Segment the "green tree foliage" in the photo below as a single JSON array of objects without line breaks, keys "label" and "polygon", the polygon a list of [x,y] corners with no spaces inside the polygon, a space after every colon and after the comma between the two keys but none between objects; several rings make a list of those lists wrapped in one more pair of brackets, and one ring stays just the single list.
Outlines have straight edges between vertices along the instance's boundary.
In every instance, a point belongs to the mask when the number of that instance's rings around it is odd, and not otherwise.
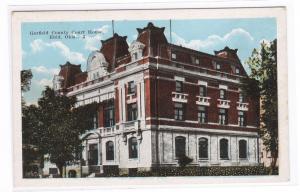
[{"label": "green tree foliage", "polygon": [[63,173],[63,167],[75,161],[78,153],[81,153],[81,141],[79,136],[87,130],[93,128],[93,121],[92,117],[97,113],[98,104],[94,103],[80,107],[74,109],[74,105],[76,101],[76,97],[69,97],[56,93],[53,89],[46,87],[42,94],[42,96],[38,101],[38,106],[33,105],[24,107],[23,112],[23,143],[29,143],[37,146],[42,154],[48,154],[50,162],[55,163],[61,173]]},{"label": "green tree foliage", "polygon": [[21,73],[21,91],[25,92],[30,90],[30,88],[31,80],[33,76],[31,71],[30,69],[28,70],[22,70]]},{"label": "green tree foliage", "polygon": [[272,160],[271,167],[275,168],[278,156],[278,108],[277,85],[277,41],[276,39],[270,43],[262,42],[259,49],[254,49],[251,56],[246,63],[249,65],[251,72],[248,79],[244,80],[245,85],[243,90],[249,95],[256,98],[260,96],[261,107],[260,128],[260,134],[267,151],[271,152]]}]

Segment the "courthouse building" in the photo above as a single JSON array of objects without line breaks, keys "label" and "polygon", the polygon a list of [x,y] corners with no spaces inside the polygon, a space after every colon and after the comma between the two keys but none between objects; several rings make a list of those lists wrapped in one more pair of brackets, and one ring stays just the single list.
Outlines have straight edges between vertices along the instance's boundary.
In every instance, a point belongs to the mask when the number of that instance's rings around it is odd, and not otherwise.
[{"label": "courthouse building", "polygon": [[248,97],[241,92],[241,79],[247,75],[237,55],[237,50],[226,47],[212,55],[169,43],[164,34],[164,27],[160,28],[150,23],[145,27],[137,29],[137,39],[128,45],[126,37],[115,34],[110,38],[103,41],[100,50],[92,52],[88,58],[86,71],[82,71],[81,66],[69,63],[62,65],[59,74],[54,77],[53,81],[55,90],[68,96],[76,96],[77,100],[76,107],[86,105],[94,102],[98,103],[98,110],[94,117],[94,127],[87,127],[87,132],[81,136],[84,149],[82,155],[83,161],[81,171],[86,174],[101,173],[110,168],[124,172],[149,169],[168,166],[178,166],[178,159],[186,155],[193,160],[189,165],[196,166],[242,166],[257,165],[259,161],[259,139],[258,134],[259,102]]}]

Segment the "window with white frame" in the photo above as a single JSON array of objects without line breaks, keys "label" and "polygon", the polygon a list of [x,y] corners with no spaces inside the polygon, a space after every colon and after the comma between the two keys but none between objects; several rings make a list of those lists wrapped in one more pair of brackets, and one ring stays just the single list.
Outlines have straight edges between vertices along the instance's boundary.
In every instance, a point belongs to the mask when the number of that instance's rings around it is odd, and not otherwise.
[{"label": "window with white frame", "polygon": [[227,110],[222,108],[220,108],[219,111],[219,124],[224,125],[228,124],[227,123]]},{"label": "window with white frame", "polygon": [[181,81],[176,81],[175,83],[176,89],[175,87],[175,91],[179,93],[183,92],[183,82]]},{"label": "window with white frame", "polygon": [[238,125],[241,126],[246,126],[246,115],[244,111],[238,111]]},{"label": "window with white frame", "polygon": [[174,119],[177,120],[183,120],[184,118],[184,107],[183,103],[175,103],[174,106]]},{"label": "window with white frame", "polygon": [[182,136],[179,136],[175,137],[175,157],[178,158],[182,157],[186,155],[186,138]]},{"label": "window with white frame", "polygon": [[239,102],[242,103],[244,102],[244,94],[240,92],[239,95]]},{"label": "window with white frame", "polygon": [[228,144],[228,140],[224,138],[222,139],[221,139],[219,143],[220,147],[220,152],[219,150],[220,154],[219,152],[220,156],[220,159],[229,159],[228,148],[229,148]]},{"label": "window with white frame", "polygon": [[107,143],[106,141],[106,160],[114,160],[114,143],[112,141],[108,141]]},{"label": "window with white frame", "polygon": [[220,89],[219,96],[220,99],[226,99],[226,90],[224,89]]},{"label": "window with white frame", "polygon": [[136,92],[136,86],[134,82],[135,81],[132,81],[128,82],[128,94],[135,94]]},{"label": "window with white frame", "polygon": [[115,125],[115,121],[114,104],[114,100],[111,100],[107,102],[104,105],[104,126],[106,127],[110,127]]},{"label": "window with white frame", "polygon": [[239,158],[242,159],[246,159],[247,157],[247,141],[245,140],[239,140]]},{"label": "window with white frame", "polygon": [[137,104],[135,103],[131,103],[133,104],[129,104],[127,105],[128,117],[128,121],[132,121],[137,120],[137,114],[138,116],[137,111]]},{"label": "window with white frame", "polygon": [[200,85],[199,90],[200,90],[199,95],[199,96],[204,97],[208,96],[207,95],[206,91],[207,93],[207,87],[203,85]]},{"label": "window with white frame", "polygon": [[199,158],[202,159],[207,159],[208,157],[208,139],[203,137],[201,137],[201,139],[200,137],[198,141],[199,153]]},{"label": "window with white frame", "polygon": [[131,159],[138,158],[138,147],[137,138],[135,137],[131,137],[128,141],[128,145],[129,159]]},{"label": "window with white frame", "polygon": [[198,106],[198,122],[201,123],[207,123],[207,107],[203,106]]}]

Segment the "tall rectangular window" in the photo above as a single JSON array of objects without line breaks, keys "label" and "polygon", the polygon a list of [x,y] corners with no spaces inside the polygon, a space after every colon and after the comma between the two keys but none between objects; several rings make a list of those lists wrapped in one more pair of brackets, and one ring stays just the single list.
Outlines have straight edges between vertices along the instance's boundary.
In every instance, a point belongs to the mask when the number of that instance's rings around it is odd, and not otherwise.
[{"label": "tall rectangular window", "polygon": [[128,81],[128,94],[135,94],[136,92],[136,87],[134,83],[134,81],[130,81],[129,83]]},{"label": "tall rectangular window", "polygon": [[127,105],[128,117],[128,121],[132,121],[137,120],[137,104],[135,103],[131,104],[129,104]]},{"label": "tall rectangular window", "polygon": [[114,107],[114,103],[113,101],[109,101],[104,107],[104,126],[106,127],[110,127],[115,125],[115,118]]},{"label": "tall rectangular window", "polygon": [[227,123],[227,110],[222,108],[220,109],[219,110],[219,124],[224,125],[228,124]]},{"label": "tall rectangular window", "polygon": [[93,128],[96,129],[98,128],[98,112],[96,112],[93,116],[92,120],[93,124]]},{"label": "tall rectangular window", "polygon": [[199,106],[198,109],[198,122],[201,123],[206,123],[207,121],[207,108],[204,106]]},{"label": "tall rectangular window", "polygon": [[176,92],[180,92],[179,93],[183,92],[183,82],[181,81],[176,81]]},{"label": "tall rectangular window", "polygon": [[238,125],[241,126],[246,126],[246,117],[245,112],[241,111],[238,111]]},{"label": "tall rectangular window", "polygon": [[174,114],[174,119],[177,120],[183,120],[183,114],[184,116],[183,108],[183,104],[181,103],[175,103]]},{"label": "tall rectangular window", "polygon": [[226,90],[222,89],[220,89],[220,93],[219,98],[222,99],[226,99]]},{"label": "tall rectangular window", "polygon": [[244,97],[243,93],[239,93],[239,102],[242,102],[240,103],[244,102]]},{"label": "tall rectangular window", "polygon": [[200,91],[199,96],[204,97],[206,97],[207,93],[206,92],[207,89],[206,86],[202,85],[200,87]]}]

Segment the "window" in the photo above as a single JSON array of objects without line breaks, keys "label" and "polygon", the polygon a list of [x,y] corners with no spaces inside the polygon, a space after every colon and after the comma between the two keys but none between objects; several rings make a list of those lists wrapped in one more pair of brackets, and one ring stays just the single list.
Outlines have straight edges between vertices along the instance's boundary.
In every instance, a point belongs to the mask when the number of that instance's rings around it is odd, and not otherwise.
[{"label": "window", "polygon": [[239,143],[239,158],[242,159],[246,159],[247,157],[247,142],[244,140],[240,140]]},{"label": "window", "polygon": [[96,112],[93,116],[92,120],[93,124],[93,128],[96,129],[98,128],[98,113]]},{"label": "window", "polygon": [[131,104],[129,104],[127,105],[128,115],[128,121],[132,121],[137,120],[137,104],[135,103]]},{"label": "window", "polygon": [[186,141],[185,137],[179,136],[178,135],[175,139],[175,154],[176,158],[182,157],[186,155]]},{"label": "window", "polygon": [[134,61],[138,59],[138,53],[136,52],[135,51],[132,55],[132,60]]},{"label": "window", "polygon": [[220,89],[220,96],[219,94],[220,99],[226,99],[226,90],[222,89]]},{"label": "window", "polygon": [[107,143],[106,141],[106,160],[114,160],[114,145],[112,141],[108,141]]},{"label": "window", "polygon": [[194,56],[191,56],[192,63],[195,64],[199,64],[199,59]]},{"label": "window", "polygon": [[235,71],[236,74],[239,74],[240,72],[239,68],[236,68]]},{"label": "window", "polygon": [[175,91],[180,93],[183,92],[183,82],[181,81],[176,81],[176,90]]},{"label": "window", "polygon": [[104,109],[104,127],[111,127],[115,125],[115,121],[114,106],[114,101],[109,101],[109,102],[105,104]]},{"label": "window", "polygon": [[229,159],[228,154],[228,140],[223,138],[223,139],[220,140],[220,158],[223,159]]},{"label": "window", "polygon": [[135,94],[136,92],[136,87],[134,83],[134,81],[130,81],[129,83],[128,81],[128,94]]},{"label": "window", "polygon": [[239,93],[239,102],[242,102],[240,103],[244,102],[244,95],[241,93]]},{"label": "window", "polygon": [[204,106],[198,106],[198,122],[201,123],[206,123],[207,121],[207,108]]},{"label": "window", "polygon": [[206,95],[206,88],[207,90],[206,86],[201,85],[200,87],[200,91],[199,96],[204,97],[206,97],[207,93]]},{"label": "window", "polygon": [[171,54],[172,59],[176,59],[176,54],[174,53]]},{"label": "window", "polygon": [[174,119],[177,120],[183,120],[183,104],[181,103],[175,103],[174,115]]},{"label": "window", "polygon": [[216,65],[216,69],[219,70],[221,69],[221,65],[217,63]]},{"label": "window", "polygon": [[90,144],[89,146],[88,157],[88,161],[89,165],[97,165],[98,163],[98,144]]},{"label": "window", "polygon": [[199,158],[207,159],[208,157],[208,140],[209,139],[205,138],[201,137],[203,138],[199,138],[198,142],[199,148]]},{"label": "window", "polygon": [[220,109],[219,110],[219,124],[223,125],[227,124],[227,110],[222,108]]},{"label": "window", "polygon": [[241,126],[246,126],[246,121],[245,112],[241,111],[238,111],[238,125]]},{"label": "window", "polygon": [[129,144],[128,143],[129,150],[128,148],[129,152],[129,157],[130,159],[134,158],[138,158],[137,142],[137,141],[136,137],[131,137],[128,142]]}]

